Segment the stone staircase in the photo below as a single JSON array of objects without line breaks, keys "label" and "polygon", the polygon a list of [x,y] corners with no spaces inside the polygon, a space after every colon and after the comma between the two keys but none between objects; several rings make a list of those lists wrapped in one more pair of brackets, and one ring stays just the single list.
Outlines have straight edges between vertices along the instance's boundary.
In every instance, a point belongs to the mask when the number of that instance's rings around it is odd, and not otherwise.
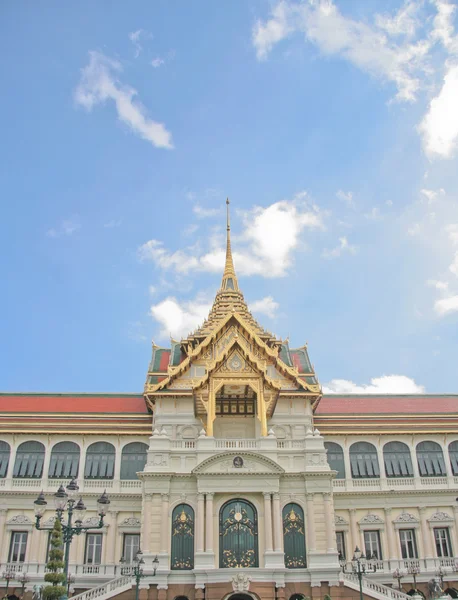
[{"label": "stone staircase", "polygon": [[124,575],[111,580],[106,583],[90,589],[72,597],[72,600],[106,600],[131,589],[132,587],[132,575]]},{"label": "stone staircase", "polygon": [[[364,594],[378,600],[412,600],[410,596],[400,591],[363,577],[362,580],[362,590]],[[344,585],[359,592],[360,586],[358,576],[349,573],[342,574]]]}]

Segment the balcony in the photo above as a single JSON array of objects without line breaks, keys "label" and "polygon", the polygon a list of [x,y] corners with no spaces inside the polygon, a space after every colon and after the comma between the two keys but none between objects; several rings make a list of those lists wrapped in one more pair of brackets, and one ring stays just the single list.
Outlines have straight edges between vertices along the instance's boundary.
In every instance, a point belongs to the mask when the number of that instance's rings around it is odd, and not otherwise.
[{"label": "balcony", "polygon": [[[133,480],[78,479],[79,491],[81,494],[86,493],[98,493],[106,490],[112,493],[136,493],[141,494],[142,487],[142,483],[139,479]],[[69,478],[63,479],[43,478],[45,479],[19,478],[6,479],[0,479],[0,486],[3,492],[20,490],[24,491],[28,490],[33,491],[38,490],[42,490],[46,493],[54,493],[60,485],[66,486],[69,482]]]},{"label": "balcony", "polygon": [[458,485],[458,477],[437,477],[383,478],[339,479],[333,479],[333,488],[335,493],[363,491],[404,491],[432,489],[455,489]]}]

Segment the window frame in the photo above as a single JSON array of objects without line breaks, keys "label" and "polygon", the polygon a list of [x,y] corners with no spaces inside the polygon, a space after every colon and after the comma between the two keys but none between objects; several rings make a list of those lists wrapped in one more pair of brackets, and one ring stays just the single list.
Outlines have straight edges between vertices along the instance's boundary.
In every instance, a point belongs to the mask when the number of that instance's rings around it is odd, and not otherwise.
[{"label": "window frame", "polygon": [[[3,440],[0,440],[0,478],[3,479],[7,477],[9,464],[10,464],[11,454],[11,447],[9,443]],[[8,450],[5,450],[7,446]]]},{"label": "window frame", "polygon": [[[384,444],[382,451],[386,478],[401,478],[414,477],[413,465],[412,461],[411,452],[409,446],[403,442],[393,440]],[[396,444],[404,447],[404,449],[392,450],[386,448]]]},{"label": "window frame", "polygon": [[[58,442],[52,446],[48,471],[48,479],[70,479],[78,477],[80,464],[81,452],[79,445],[69,440]],[[70,450],[64,451],[56,450],[56,447],[65,444],[70,444],[77,450]],[[64,467],[70,459],[69,468],[64,469]],[[63,465],[58,463],[63,460]],[[76,465],[75,462],[75,457],[77,456]]]},{"label": "window frame", "polygon": [[[114,478],[116,463],[116,447],[110,442],[100,441],[90,444],[87,449],[86,454],[84,472],[84,479],[101,480],[113,480]],[[91,448],[99,444],[110,445],[114,452],[108,451],[108,449],[96,451],[90,451]],[[104,471],[103,475],[100,474]]]},{"label": "window frame", "polygon": [[[327,452],[326,457],[327,457],[327,461],[331,469],[337,471],[336,479],[345,479],[346,475],[345,462],[344,451],[341,445],[332,441],[323,443]],[[329,446],[340,448],[340,452],[336,449],[329,448]],[[330,455],[334,455],[334,459],[330,460]],[[340,465],[337,464],[341,461]],[[341,468],[337,468],[338,465]]]},{"label": "window frame", "polygon": [[[380,479],[380,466],[379,462],[377,449],[373,443],[362,441],[352,443],[349,449],[349,454],[351,470],[351,479]],[[373,450],[368,448],[365,450],[354,450],[354,446],[359,446],[363,444],[373,448]]]},{"label": "window frame", "polygon": [[448,447],[448,451],[451,468],[453,476],[458,476],[458,440],[456,440],[449,443]]},{"label": "window frame", "polygon": [[367,559],[369,553],[368,550],[368,546],[366,538],[366,535],[370,536],[370,538],[374,537],[376,544],[376,548],[377,552],[374,552],[372,538],[369,544],[371,547],[370,558],[375,554],[377,560],[383,560],[382,548],[381,541],[380,530],[366,529],[363,533],[365,555]]},{"label": "window frame", "polygon": [[[418,559],[418,548],[416,538],[416,534],[415,529],[409,528],[403,528],[399,530],[399,539],[401,551],[401,559]],[[410,534],[411,540],[402,539],[405,538],[407,534]],[[409,551],[409,544],[411,544],[411,551]]]},{"label": "window frame", "polygon": [[[341,531],[336,531],[336,541],[337,551],[341,557],[342,558],[346,560],[347,557],[346,554],[345,533],[346,532],[339,530]],[[339,542],[339,538],[340,540],[340,545]]]},{"label": "window frame", "polygon": [[[24,479],[40,479],[43,477],[43,473],[46,451],[46,449],[43,443],[36,440],[28,440],[21,443],[16,450],[15,461],[13,471],[13,478]],[[35,449],[27,450],[21,450],[21,448],[31,443],[37,445]],[[41,447],[39,451],[37,448]]]},{"label": "window frame", "polygon": [[[132,564],[137,553],[140,548],[140,533],[123,533],[123,553],[122,555],[127,565],[128,564]],[[137,544],[131,544],[131,547],[136,547],[136,551],[129,552],[133,555],[129,558],[127,555],[128,553],[126,548],[127,544],[126,543],[129,538],[136,538],[138,542]]]},{"label": "window frame", "polygon": [[[436,553],[438,558],[448,558],[453,557],[453,550],[451,542],[450,527],[433,527],[434,534],[434,538]],[[442,539],[438,539],[438,532],[444,532],[445,534]],[[447,554],[443,554],[443,545],[442,545],[445,540]]]},{"label": "window frame", "polygon": [[[15,564],[22,563],[26,562],[26,558],[28,539],[28,531],[21,531],[13,530],[11,533],[9,550],[8,557],[8,562]],[[24,545],[23,554],[19,554],[19,559],[22,555],[23,560],[14,560],[13,555],[14,551],[14,547],[16,544],[15,540],[16,536],[21,536],[21,537],[25,536],[25,541],[20,541],[18,550],[22,551],[22,547]]]},{"label": "window frame", "polygon": [[[420,477],[445,477],[447,474],[443,449],[438,443],[432,440],[425,440],[416,444],[416,456]],[[433,449],[418,449],[425,444],[430,444],[436,446],[439,450]],[[440,472],[437,472],[436,463],[439,468]],[[431,454],[434,456],[427,456]]]},{"label": "window frame", "polygon": [[[85,545],[84,562],[85,565],[96,566],[102,564],[103,537],[103,533],[97,533],[87,532],[86,535]],[[93,561],[88,563],[88,555],[90,550],[89,546],[92,545],[92,555],[97,551],[97,546],[100,550],[100,561],[98,562]],[[89,543],[90,537],[100,540],[100,544]]]},{"label": "window frame", "polygon": [[[144,470],[147,460],[148,445],[143,442],[130,442],[123,447],[121,453],[120,480],[138,480],[136,473]],[[144,453],[126,451],[126,448],[134,446],[132,445],[144,445]],[[124,475],[133,475],[129,471],[132,467],[131,463],[135,463],[135,472],[134,477],[128,477]]]}]

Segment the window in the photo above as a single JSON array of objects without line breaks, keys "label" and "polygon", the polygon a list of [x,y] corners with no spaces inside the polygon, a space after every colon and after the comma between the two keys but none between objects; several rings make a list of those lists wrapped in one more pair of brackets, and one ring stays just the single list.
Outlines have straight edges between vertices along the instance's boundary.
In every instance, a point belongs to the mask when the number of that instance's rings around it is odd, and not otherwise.
[{"label": "window", "polygon": [[98,533],[96,534],[88,533],[86,536],[85,563],[86,564],[91,564],[96,565],[101,564],[102,544],[102,534]]},{"label": "window", "polygon": [[436,442],[426,441],[418,444],[416,448],[419,471],[421,476],[445,476],[446,471],[442,449]]},{"label": "window", "polygon": [[337,531],[336,534],[337,549],[339,556],[345,559],[346,557],[345,541],[344,532],[340,531]]},{"label": "window", "polygon": [[401,554],[403,559],[411,559],[418,558],[416,543],[415,535],[415,531],[412,529],[408,529],[404,530],[399,530],[400,541],[401,549]]},{"label": "window", "polygon": [[124,534],[123,553],[123,557],[126,563],[132,563],[140,547],[140,534]]},{"label": "window", "polygon": [[5,478],[7,474],[9,462],[10,454],[10,448],[9,444],[3,441],[0,441],[0,478]]},{"label": "window", "polygon": [[9,555],[9,562],[15,563],[20,562],[25,562],[25,558],[27,542],[28,534],[27,532],[15,532],[13,531],[11,535],[11,539]]},{"label": "window", "polygon": [[305,534],[304,521],[304,514],[302,509],[298,504],[290,503],[283,508],[283,525],[284,547],[285,564],[286,568],[306,568]]},{"label": "window", "polygon": [[447,528],[434,528],[434,535],[436,547],[436,552],[438,557],[450,557],[454,555],[452,555],[450,538],[449,529]]},{"label": "window", "polygon": [[327,452],[327,458],[329,465],[331,469],[337,471],[336,479],[345,479],[345,470],[344,457],[343,450],[341,446],[333,442],[325,442],[324,445]]},{"label": "window", "polygon": [[383,447],[383,451],[385,471],[387,477],[413,477],[413,468],[411,458],[410,451],[407,445],[401,442],[389,442]]},{"label": "window", "polygon": [[192,507],[186,504],[180,504],[175,507],[172,514],[172,533],[171,556],[171,568],[178,570],[190,570],[194,568],[194,511]]},{"label": "window", "polygon": [[453,441],[449,446],[449,454],[452,470],[454,476],[458,475],[458,441]]},{"label": "window", "polygon": [[376,447],[371,444],[366,442],[359,442],[353,444],[350,448],[350,459],[352,475],[353,478],[380,478],[380,473]]},{"label": "window", "polygon": [[107,442],[97,442],[90,445],[87,450],[86,458],[85,473],[84,475],[85,479],[113,479],[114,475],[115,455],[115,449],[113,445]]},{"label": "window", "polygon": [[378,530],[376,531],[364,531],[364,539],[366,558],[371,558],[374,556],[381,561],[382,557],[380,539],[380,535]]},{"label": "window", "polygon": [[225,503],[220,510],[220,568],[241,568],[258,567],[258,536],[257,513],[255,508],[250,502],[240,499],[236,499]]},{"label": "window", "polygon": [[17,450],[13,474],[13,477],[22,478],[41,478],[42,476],[45,452],[45,448],[42,443],[34,441],[21,443]]},{"label": "window", "polygon": [[120,476],[121,480],[133,480],[137,479],[136,473],[143,470],[146,463],[147,455],[148,445],[140,442],[135,442],[125,445],[122,451],[121,466],[121,471]]},{"label": "window", "polygon": [[80,455],[80,450],[78,445],[73,442],[60,442],[53,446],[51,454],[48,476],[50,478],[76,478],[78,474]]}]

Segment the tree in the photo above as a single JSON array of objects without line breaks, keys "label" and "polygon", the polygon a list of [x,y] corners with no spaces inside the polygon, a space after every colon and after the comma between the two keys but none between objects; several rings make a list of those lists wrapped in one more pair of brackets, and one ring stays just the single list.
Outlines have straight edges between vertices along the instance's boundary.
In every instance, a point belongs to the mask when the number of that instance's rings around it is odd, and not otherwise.
[{"label": "tree", "polygon": [[51,549],[49,553],[49,559],[47,565],[48,572],[45,575],[44,579],[53,585],[44,586],[43,595],[44,600],[57,600],[66,594],[66,589],[62,584],[65,580],[65,574],[61,571],[64,567],[63,556],[63,545],[62,526],[60,520],[56,517],[51,535]]}]

